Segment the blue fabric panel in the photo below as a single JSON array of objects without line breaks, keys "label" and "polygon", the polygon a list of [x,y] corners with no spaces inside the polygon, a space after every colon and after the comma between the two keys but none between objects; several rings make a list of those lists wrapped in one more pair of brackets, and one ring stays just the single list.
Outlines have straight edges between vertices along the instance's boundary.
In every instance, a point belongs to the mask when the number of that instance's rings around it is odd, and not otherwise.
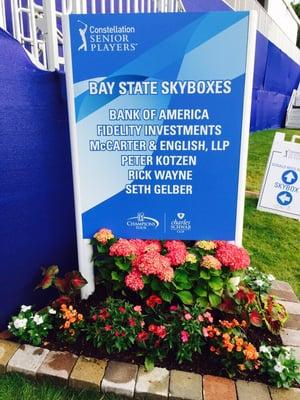
[{"label": "blue fabric panel", "polygon": [[208,0],[210,1],[204,0],[184,0],[183,3],[185,7],[186,11],[191,12],[212,11],[232,10],[230,7],[221,0]]},{"label": "blue fabric panel", "polygon": [[268,52],[268,40],[259,32],[257,32],[256,43],[255,60],[254,73],[253,84],[253,88],[258,89],[263,89],[264,85],[265,76],[266,68],[266,64]]},{"label": "blue fabric panel", "polygon": [[32,291],[41,276],[40,267],[57,263],[63,271],[77,268],[77,262],[70,150],[66,104],[61,95],[60,78],[58,74],[41,71],[32,65],[21,46],[7,34],[0,30],[0,84],[1,88],[0,105],[0,274],[0,324],[2,329],[5,325],[8,317],[22,304],[34,303],[41,306],[52,293]]},{"label": "blue fabric panel", "polygon": [[257,91],[254,87],[252,94],[252,103],[250,125],[250,131],[257,131],[256,126],[257,102]]},{"label": "blue fabric panel", "polygon": [[267,91],[261,90],[257,91],[256,114],[256,130],[269,129],[283,126],[287,107],[289,99],[289,96],[279,93]]}]

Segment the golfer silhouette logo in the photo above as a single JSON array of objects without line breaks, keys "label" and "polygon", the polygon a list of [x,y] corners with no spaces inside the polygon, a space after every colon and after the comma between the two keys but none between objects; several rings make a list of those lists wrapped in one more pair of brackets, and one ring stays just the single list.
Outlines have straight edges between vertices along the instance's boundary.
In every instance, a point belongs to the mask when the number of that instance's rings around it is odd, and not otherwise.
[{"label": "golfer silhouette logo", "polygon": [[88,25],[79,20],[77,21],[82,24],[82,27],[79,28],[79,33],[81,37],[82,43],[78,48],[78,51],[84,50],[82,51],[87,51],[87,43],[86,34],[88,27]]}]

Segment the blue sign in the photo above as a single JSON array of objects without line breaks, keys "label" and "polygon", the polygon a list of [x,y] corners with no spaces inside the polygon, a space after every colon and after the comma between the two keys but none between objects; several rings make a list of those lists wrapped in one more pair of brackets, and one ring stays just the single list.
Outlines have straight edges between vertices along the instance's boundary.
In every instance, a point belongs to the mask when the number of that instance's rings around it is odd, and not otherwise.
[{"label": "blue sign", "polygon": [[297,182],[298,176],[296,172],[292,170],[286,170],[282,175],[282,181],[286,184],[293,184]]},{"label": "blue sign", "polygon": [[[65,21],[67,44],[67,77],[77,215],[82,237],[88,239],[101,227],[111,228],[117,237],[163,239],[212,239],[235,240],[237,229],[239,207],[243,209],[245,170],[245,158],[250,109],[244,102],[251,97],[251,76],[248,96],[245,96],[246,70],[253,61],[248,59],[250,14],[246,12],[217,12],[207,13],[89,15],[69,15]],[[242,121],[246,114],[248,122]]]},{"label": "blue sign", "polygon": [[293,198],[292,194],[286,191],[281,191],[277,196],[277,200],[280,205],[285,206],[289,205],[292,202]]}]

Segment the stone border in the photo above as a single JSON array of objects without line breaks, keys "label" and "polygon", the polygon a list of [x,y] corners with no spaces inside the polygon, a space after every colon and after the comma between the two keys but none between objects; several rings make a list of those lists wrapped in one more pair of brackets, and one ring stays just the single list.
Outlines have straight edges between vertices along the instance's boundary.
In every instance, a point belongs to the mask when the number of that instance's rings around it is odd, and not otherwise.
[{"label": "stone border", "polygon": [[[287,389],[275,389],[261,383],[229,379],[215,376],[192,373],[155,367],[152,371],[148,372],[141,366],[120,362],[94,359],[81,356],[79,357],[67,352],[57,352],[28,345],[22,345],[9,341],[6,335],[1,334],[0,339],[0,374],[7,372],[19,372],[38,379],[46,377],[51,379],[58,383],[77,389],[92,389],[106,393],[112,393],[131,398],[155,400],[159,399],[182,400],[300,400],[300,389],[296,388]],[[286,282],[274,281],[271,294],[277,295],[288,310],[289,316],[286,327],[281,333],[281,337],[284,344],[295,348],[297,357],[300,361],[300,304],[292,289]]]}]

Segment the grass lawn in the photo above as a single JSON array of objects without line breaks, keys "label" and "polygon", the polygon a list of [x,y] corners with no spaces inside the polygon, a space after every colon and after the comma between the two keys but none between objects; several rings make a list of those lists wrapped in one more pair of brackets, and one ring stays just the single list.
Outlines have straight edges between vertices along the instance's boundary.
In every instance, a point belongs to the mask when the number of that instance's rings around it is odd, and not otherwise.
[{"label": "grass lawn", "polygon": [[8,374],[0,377],[0,399],[3,400],[101,400],[121,400],[121,398],[114,395],[104,395],[95,391],[76,391],[55,385],[47,381],[40,382],[38,383],[19,374]]},{"label": "grass lawn", "polygon": [[[292,219],[279,216],[268,213],[256,211],[257,199],[246,199],[244,230],[244,239],[243,243],[250,253],[253,266],[257,267],[265,272],[271,273],[275,275],[277,279],[284,280],[290,283],[300,299],[300,222]],[[258,192],[264,175],[265,168],[275,132],[277,131],[286,132],[286,139],[290,139],[293,134],[299,134],[299,131],[295,131],[282,129],[257,132],[252,134],[250,138],[248,162],[247,189]]]}]

